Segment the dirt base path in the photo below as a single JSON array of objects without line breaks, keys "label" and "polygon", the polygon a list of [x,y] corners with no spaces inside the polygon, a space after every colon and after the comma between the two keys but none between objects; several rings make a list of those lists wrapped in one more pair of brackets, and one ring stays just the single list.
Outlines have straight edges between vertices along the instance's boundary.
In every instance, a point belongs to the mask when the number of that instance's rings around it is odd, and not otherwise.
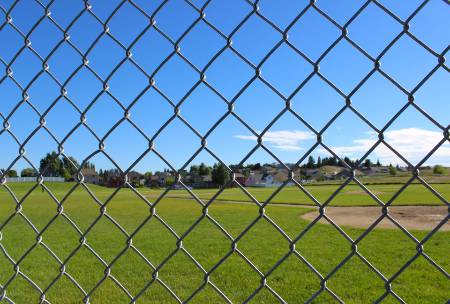
[{"label": "dirt base path", "polygon": [[[407,229],[424,230],[431,230],[439,224],[448,214],[448,208],[444,206],[394,206],[389,208],[389,212],[391,216]],[[326,214],[336,223],[340,226],[344,226],[358,228],[368,228],[382,213],[381,208],[377,207],[326,207]],[[388,219],[383,219],[376,228],[394,228],[398,227]],[[310,212],[302,215],[302,218],[311,221],[318,216],[318,212]],[[442,231],[450,231],[450,219],[439,229]],[[320,223],[331,224],[327,221],[321,218]]]}]

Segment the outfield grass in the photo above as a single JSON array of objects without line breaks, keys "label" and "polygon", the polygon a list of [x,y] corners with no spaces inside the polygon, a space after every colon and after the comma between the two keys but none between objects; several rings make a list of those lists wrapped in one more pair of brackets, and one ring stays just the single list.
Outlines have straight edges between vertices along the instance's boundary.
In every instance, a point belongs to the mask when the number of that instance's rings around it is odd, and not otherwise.
[{"label": "outfield grass", "polygon": [[[176,238],[153,217],[133,238],[133,245],[155,265],[159,264],[172,252],[176,252],[170,261],[160,269],[159,276],[183,301],[203,283],[203,274],[182,251],[176,251]],[[392,283],[392,289],[408,303],[445,303],[450,297],[450,281],[423,258],[419,258]],[[399,230],[374,230],[358,246],[358,250],[388,278],[417,253],[415,244]],[[356,257],[352,257],[326,284],[347,303],[371,303],[385,292],[383,281]],[[317,224],[296,244],[297,250],[325,276],[345,257],[351,253],[351,246],[333,227]],[[273,226],[262,218],[238,243],[238,248],[265,274],[277,261],[289,252],[289,244]],[[267,283],[289,303],[302,303],[320,288],[320,280],[296,257],[292,255],[267,278]],[[228,259],[211,274],[210,280],[234,302],[242,302],[260,285],[260,277],[234,252]],[[207,271],[230,251],[231,243],[216,226],[205,218],[183,241],[184,246]],[[107,207],[107,211],[128,233],[133,231],[150,215],[150,208],[129,189],[121,189]],[[151,280],[152,269],[130,248],[111,268],[111,274],[125,286],[134,296]],[[155,210],[181,236],[203,213],[196,201],[179,198],[167,198],[160,201]],[[223,201],[216,201],[209,207],[209,214],[216,219],[234,238],[258,216],[258,208],[251,205],[229,204]],[[119,252],[126,248],[126,237],[103,216],[98,223],[87,235],[87,243],[109,264]],[[44,290],[59,273],[59,265],[41,246],[37,246],[20,264],[20,270]],[[88,292],[103,278],[105,267],[83,246],[66,264],[66,270]],[[2,230],[1,244],[16,262],[36,241],[36,235],[21,217],[15,216]],[[64,261],[79,244],[80,235],[60,216],[43,235],[43,242]],[[99,207],[83,188],[77,188],[64,203],[64,211],[82,231],[86,230],[99,214]],[[23,213],[41,230],[56,213],[56,204],[38,187],[23,203]],[[309,223],[299,217],[310,209],[271,205],[266,212],[291,238],[295,238]],[[425,252],[448,272],[450,268],[450,232],[437,232],[424,246]],[[65,276],[46,292],[46,299],[52,303],[80,303],[83,295]],[[7,287],[7,295],[17,303],[38,303],[39,295],[26,280],[19,276]],[[128,303],[128,297],[108,278],[90,297],[92,303]],[[170,294],[160,285],[155,282],[141,297],[140,303],[175,303]],[[0,193],[0,224],[4,222],[16,205],[2,187]],[[220,303],[225,302],[208,286],[193,299],[191,303]],[[0,253],[0,284],[4,284],[15,273],[5,255]],[[73,184],[49,184],[56,197],[60,200]],[[264,288],[252,303],[277,303],[277,300]],[[92,185],[91,189],[100,200],[104,202],[113,190]],[[31,185],[26,183],[11,185],[19,200]],[[313,303],[335,303],[331,297],[324,293]],[[344,228],[351,237],[357,238],[364,230]],[[223,193],[233,199],[240,200],[235,188]],[[156,193],[143,188],[141,192],[152,200]],[[209,196],[213,190],[194,190],[201,196]],[[427,232],[413,231],[415,238],[422,239]],[[169,196],[186,195],[181,191],[170,191]],[[397,303],[392,297],[383,303]],[[408,198],[418,198],[420,190]],[[283,199],[292,198],[294,194],[287,194]],[[425,204],[416,199],[410,203]],[[248,189],[252,192],[268,189]],[[357,204],[356,198],[351,204]]]},{"label": "outfield grass", "polygon": [[[431,192],[421,184],[410,184],[395,200],[393,205],[443,205],[443,203]],[[377,202],[366,193],[359,185],[353,184],[349,184],[338,193],[330,203],[330,206],[378,206]],[[284,188],[270,200],[271,203],[314,205],[314,202],[303,192],[297,186],[290,186]],[[399,190],[403,184],[375,184],[366,187],[383,202],[388,202]],[[305,187],[320,203],[324,202],[338,189],[339,185],[310,185]],[[217,197],[217,200],[226,201],[251,201],[250,197],[237,187],[231,189],[227,189]],[[253,195],[258,201],[263,202],[267,200],[276,190],[276,188],[263,188],[247,187],[247,191]],[[198,195],[201,199],[208,200],[219,190],[216,189],[194,189],[193,192]],[[446,184],[433,184],[432,187],[442,195],[446,200],[450,199],[450,185]],[[169,194],[172,197],[187,198],[191,198],[190,194],[184,191],[174,191]],[[155,198],[161,192],[155,190],[149,194]]]}]

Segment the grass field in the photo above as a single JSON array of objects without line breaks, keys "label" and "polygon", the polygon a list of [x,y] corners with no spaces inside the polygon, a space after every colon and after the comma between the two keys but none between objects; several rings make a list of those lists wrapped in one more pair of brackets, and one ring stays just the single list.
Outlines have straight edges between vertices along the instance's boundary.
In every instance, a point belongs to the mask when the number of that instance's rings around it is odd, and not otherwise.
[{"label": "grass field", "polygon": [[[177,250],[176,239],[156,218],[152,218],[133,237],[133,245],[155,265],[159,265],[170,253],[175,254],[159,271],[159,278],[184,300],[203,284],[204,275],[181,250]],[[80,234],[60,215],[43,234],[43,242],[62,260],[67,260],[66,271],[89,293],[104,276],[105,266],[84,246],[69,258],[70,254],[80,245]],[[393,290],[408,303],[446,303],[450,296],[450,280],[421,256],[392,283]],[[399,230],[374,230],[358,244],[358,251],[388,278],[417,253],[415,243]],[[333,227],[317,224],[296,243],[296,248],[324,277],[351,252],[351,245]],[[384,282],[354,255],[326,284],[346,303],[371,303],[385,292]],[[238,249],[256,265],[261,272],[267,273],[279,259],[289,253],[289,242],[267,221],[261,219],[238,242]],[[320,281],[307,266],[294,255],[290,255],[267,279],[267,283],[289,303],[302,303],[320,289]],[[242,302],[260,286],[260,277],[235,251],[210,275],[210,280],[234,302]],[[207,219],[203,219],[183,240],[183,247],[208,271],[231,250],[231,241]],[[248,201],[237,189],[228,189],[209,207],[209,214],[235,238],[259,215],[258,208],[249,204],[230,204],[225,200]],[[161,200],[156,208],[157,214],[181,236],[202,214],[201,206],[195,201],[186,199],[186,191],[169,191],[169,197]],[[150,208],[129,189],[121,189],[105,209],[127,232],[132,233],[150,214]],[[136,295],[152,278],[153,271],[135,251],[129,249],[111,266],[111,273],[132,295]],[[121,251],[127,249],[127,237],[103,215],[86,236],[87,243],[109,265]],[[44,290],[59,274],[60,266],[40,244],[20,263],[20,270]],[[36,234],[20,216],[15,216],[1,229],[2,237],[0,244],[16,262],[36,241]],[[98,217],[100,208],[85,190],[79,186],[64,203],[64,211],[83,232]],[[56,213],[56,203],[38,188],[25,199],[22,211],[41,231]],[[309,223],[299,217],[310,209],[271,205],[265,211],[291,238],[295,238]],[[424,251],[449,273],[450,232],[436,232],[424,246]],[[83,294],[64,276],[46,292],[46,299],[52,303],[82,303]],[[17,303],[38,303],[40,294],[23,278],[18,275],[6,290],[7,296]],[[91,303],[126,303],[130,301],[126,294],[114,284],[110,277],[90,295]],[[394,204],[439,204],[429,191],[420,185],[410,185]],[[334,205],[373,205],[359,187],[351,185],[333,200]],[[142,295],[138,303],[177,303],[170,294],[156,281]],[[293,188],[287,188],[273,200],[277,203],[309,204],[301,192]],[[15,208],[15,204],[5,189],[0,189],[0,222],[2,225]],[[209,285],[192,299],[192,303],[224,303],[222,299]],[[16,273],[4,254],[0,254],[0,284],[4,284]],[[384,200],[388,200],[401,185],[373,185],[368,187]],[[307,189],[323,202],[336,186],[311,186]],[[251,303],[278,303],[277,299],[266,289],[262,289]],[[66,183],[48,185],[56,197],[61,200],[73,184]],[[95,186],[89,186],[100,201],[105,201],[114,190]],[[32,184],[14,184],[10,186],[20,200]],[[275,189],[253,189],[248,189],[256,198],[264,200]],[[335,303],[332,298],[324,291],[313,303]],[[433,185],[444,197],[449,198],[450,186]],[[156,190],[138,189],[151,201],[158,194]],[[194,190],[201,198],[208,199],[215,191],[211,190]],[[353,239],[357,238],[364,230],[343,228]],[[413,231],[415,238],[422,239],[427,233],[422,231]],[[394,298],[389,297],[382,303],[398,303]]]},{"label": "grass field", "polygon": [[[395,200],[393,205],[443,205],[443,203],[431,192],[421,184],[410,184]],[[330,206],[378,206],[377,202],[366,193],[359,185],[353,184],[349,184],[338,193],[330,203]],[[314,205],[314,202],[303,192],[297,187],[291,186],[284,188],[270,200],[271,203]],[[367,188],[381,200],[385,202],[389,201],[397,191],[401,188],[402,184],[377,184],[375,185],[368,185]],[[338,189],[339,185],[311,185],[305,187],[319,202],[323,203]],[[233,188],[227,189],[216,198],[218,201],[252,201],[240,188]],[[263,202],[267,200],[277,188],[246,188],[258,201]],[[432,187],[442,195],[446,200],[450,199],[450,184],[433,184]],[[216,189],[196,189],[192,191],[202,199],[209,200],[218,190]],[[191,198],[190,194],[185,191],[171,191],[168,196],[175,198]],[[160,191],[150,191],[150,197],[157,197]]]}]

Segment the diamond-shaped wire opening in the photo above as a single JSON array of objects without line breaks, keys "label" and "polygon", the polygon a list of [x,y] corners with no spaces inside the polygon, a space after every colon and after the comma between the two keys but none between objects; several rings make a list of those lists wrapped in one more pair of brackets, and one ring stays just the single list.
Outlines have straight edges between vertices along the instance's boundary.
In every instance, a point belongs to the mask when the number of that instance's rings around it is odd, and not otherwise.
[{"label": "diamond-shaped wire opening", "polygon": [[[442,111],[441,109],[445,108],[447,98],[445,98],[449,93],[449,87],[444,84],[450,82],[450,74],[441,68],[440,68],[415,92],[414,97],[414,103],[424,111],[430,115],[436,121],[446,127],[447,122],[446,117],[446,111]],[[428,96],[434,96],[431,98]]]},{"label": "diamond-shaped wire opening", "polygon": [[[172,39],[172,40],[177,41],[192,24],[199,18],[199,14],[186,2],[177,0],[178,1],[170,1],[164,4],[164,5],[158,12],[155,17],[156,23],[158,28]],[[177,23],[172,22],[173,20],[177,20]]]},{"label": "diamond-shaped wire opening", "polygon": [[[98,136],[103,137],[123,116],[124,110],[108,93],[103,92],[102,94],[97,95],[91,103],[89,109],[84,109],[87,124]],[[107,120],[104,113],[107,112],[109,117]]]},{"label": "diamond-shaped wire opening", "polygon": [[38,57],[28,48],[24,48],[19,54],[16,58],[14,62],[10,62],[14,77],[16,80],[22,87],[26,87],[33,79],[37,75],[43,70],[42,63]]},{"label": "diamond-shaped wire opening", "polygon": [[[367,301],[365,300],[373,301],[377,300],[381,294],[385,291],[385,283],[381,277],[358,257],[353,255],[330,279],[327,283],[327,286],[332,290],[345,302],[356,301]],[[350,289],[346,288],[349,284],[355,287]]]},{"label": "diamond-shaped wire opening", "polygon": [[174,49],[173,44],[160,33],[153,27],[152,27],[147,30],[133,46],[132,50],[133,54],[133,57],[144,70],[149,74],[153,74],[156,70],[167,57],[172,53]]},{"label": "diamond-shaped wire opening", "polygon": [[64,98],[60,98],[52,109],[45,117],[46,125],[49,129],[58,139],[62,140],[80,121],[80,115],[68,101]]},{"label": "diamond-shaped wire opening", "polygon": [[[278,230],[275,226],[264,218],[260,218],[257,222],[253,222],[251,227],[245,233],[238,243],[239,249],[261,272],[266,273],[285,255],[289,252],[289,242]],[[256,213],[255,218],[258,216]]]},{"label": "diamond-shaped wire opening", "polygon": [[[450,25],[446,16],[448,12],[448,5],[442,1],[431,1],[424,6],[414,18],[410,22],[411,27],[410,32],[412,33],[420,39],[427,45],[437,52],[439,53],[444,51],[448,46],[448,42],[450,38],[448,32],[444,29]],[[430,32],[426,30],[426,27],[432,27],[436,30],[433,31],[433,35],[431,38]]]},{"label": "diamond-shaped wire opening", "polygon": [[293,44],[293,45],[307,56],[313,60],[317,60],[341,35],[341,31],[325,18],[319,14],[316,10],[309,8],[289,30],[289,42]]},{"label": "diamond-shaped wire opening", "polygon": [[[392,283],[392,288],[405,302],[409,302],[417,300],[427,301],[429,300],[439,302],[446,301],[449,293],[441,294],[432,293],[428,288],[424,288],[424,286],[435,286],[438,288],[442,288],[446,289],[445,285],[448,285],[448,275],[447,277],[442,273],[435,269],[426,259],[420,256],[411,263]],[[416,275],[420,273],[423,275]]]},{"label": "diamond-shaped wire opening", "polygon": [[49,9],[51,12],[51,18],[59,25],[63,28],[67,28],[74,19],[85,9],[85,5],[82,3],[76,2],[64,3],[60,1],[54,1],[49,5]]},{"label": "diamond-shaped wire opening", "polygon": [[175,54],[160,68],[155,76],[156,86],[165,95],[176,104],[181,100],[200,79],[199,74],[185,61],[179,56]]},{"label": "diamond-shaped wire opening", "polygon": [[317,131],[321,130],[342,108],[345,104],[344,98],[330,86],[318,76],[313,76],[291,100],[292,104],[291,107],[297,114]]},{"label": "diamond-shaped wire opening", "polygon": [[290,2],[292,1],[281,1],[276,4],[269,1],[264,1],[259,3],[258,2],[259,11],[262,15],[268,19],[281,29],[284,30],[290,25],[301,11],[307,6],[307,1]]},{"label": "diamond-shaped wire opening", "polygon": [[33,49],[42,57],[45,58],[50,55],[51,51],[55,49],[58,45],[58,43],[64,39],[64,35],[56,25],[49,19],[45,18],[36,28],[31,34],[28,39],[31,41]]},{"label": "diamond-shaped wire opening", "polygon": [[[376,5],[377,4],[370,3],[358,16],[350,25],[348,28],[349,34],[347,36],[375,58],[382,52],[395,37],[401,33],[402,29],[402,25]],[[377,20],[377,23],[383,26],[373,26],[373,20]],[[366,38],[370,36],[370,40]]]},{"label": "diamond-shaped wire opening", "polygon": [[24,46],[24,40],[22,36],[11,26],[5,25],[0,32],[0,38],[3,40],[7,40],[9,44],[2,44],[0,47],[0,58],[6,62],[10,62],[18,51]]},{"label": "diamond-shaped wire opening", "polygon": [[[196,264],[185,252],[178,250],[170,258],[159,270],[161,278],[179,298],[184,300],[192,294],[203,281],[204,273],[200,270]],[[190,280],[179,280],[179,276],[184,277],[189,276]]]},{"label": "diamond-shaped wire opening", "polygon": [[180,108],[180,113],[183,118],[197,130],[202,134],[206,133],[227,113],[228,109],[227,103],[214,92],[205,85],[201,84],[185,99]]},{"label": "diamond-shaped wire opening", "polygon": [[235,97],[255,75],[255,73],[251,66],[243,61],[231,50],[227,49],[213,62],[206,72],[207,78],[207,83],[209,84],[229,100]]},{"label": "diamond-shaped wire opening", "polygon": [[89,51],[87,55],[89,61],[89,65],[103,80],[110,76],[114,69],[118,67],[126,57],[126,51],[115,41],[107,34],[102,33],[100,37]]},{"label": "diamond-shaped wire opening", "polygon": [[[333,226],[309,223],[307,226],[299,231],[295,239],[296,250],[306,259],[324,276],[328,274],[344,260],[351,252],[351,243],[337,228]],[[320,256],[315,253],[320,251]]]},{"label": "diamond-shaped wire opening", "polygon": [[[147,77],[132,63],[129,61],[127,61],[119,67],[108,81],[109,88],[109,92],[116,98],[125,106],[129,105],[133,101],[141,95],[149,86],[149,81]],[[133,87],[128,86],[130,81],[134,83]]]},{"label": "diamond-shaped wire opening", "polygon": [[420,0],[416,0],[408,2],[402,5],[400,3],[387,1],[385,0],[378,1],[383,7],[399,17],[400,19],[405,20],[420,6],[422,2]]},{"label": "diamond-shaped wire opening", "polygon": [[[321,62],[320,67],[320,73],[345,93],[350,93],[359,83],[364,77],[370,73],[373,67],[372,63],[365,55],[361,53],[348,42],[345,40],[341,40],[326,56]],[[342,71],[345,70],[346,77],[342,77]]]},{"label": "diamond-shaped wire opening", "polygon": [[11,11],[10,13],[13,19],[14,24],[22,33],[27,34],[39,20],[40,18],[44,16],[44,9],[36,2],[32,2],[20,1],[18,3],[14,3],[14,7],[10,6]]},{"label": "diamond-shaped wire opening", "polygon": [[7,77],[0,83],[0,97],[2,101],[0,105],[0,111],[3,115],[7,116],[23,98],[21,90],[11,78]]},{"label": "diamond-shaped wire opening", "polygon": [[[108,25],[111,31],[111,35],[115,37],[119,41],[127,47],[143,32],[150,22],[136,7],[129,2],[125,1],[109,20]],[[127,22],[131,19],[134,21],[131,23]]]},{"label": "diamond-shaped wire opening", "polygon": [[88,68],[84,67],[79,69],[76,74],[71,77],[65,84],[64,88],[67,92],[67,99],[73,103],[74,107],[81,111],[83,111],[88,107],[91,102],[95,101],[96,96],[103,91],[103,84]]},{"label": "diamond-shaped wire opening", "polygon": [[82,58],[78,52],[71,46],[67,43],[62,43],[49,58],[48,62],[49,70],[60,83],[64,83],[71,77],[74,72],[78,70],[82,63]]},{"label": "diamond-shaped wire opening", "polygon": [[252,12],[252,7],[247,4],[248,3],[237,1],[228,1],[223,3],[214,1],[209,3],[205,10],[206,14],[206,19],[226,35],[228,35],[244,20],[246,16]]},{"label": "diamond-shaped wire opening", "polygon": [[35,106],[38,111],[42,113],[46,111],[58,98],[61,94],[61,90],[59,86],[49,74],[43,72],[33,83],[33,84],[27,92],[28,93],[29,101]]},{"label": "diamond-shaped wire opening", "polygon": [[329,0],[319,0],[316,6],[317,7],[331,18],[336,22],[341,25],[346,24],[349,20],[363,5],[364,1],[360,0],[346,3],[340,9],[336,9],[334,2]]},{"label": "diamond-shaped wire opening", "polygon": [[7,293],[8,298],[15,302],[23,301],[26,302],[38,302],[40,299],[40,294],[39,290],[26,279],[23,274],[19,274],[8,286],[8,295]]},{"label": "diamond-shaped wire opening", "polygon": [[[168,191],[164,198],[158,202],[157,207],[158,213],[161,217],[178,235],[182,235],[187,232],[202,215],[202,207],[200,203],[194,199],[190,199],[191,195],[184,189],[174,189]],[[173,177],[169,178],[169,183],[171,183],[170,179],[174,180]],[[172,210],[176,208],[176,213]],[[183,216],[179,217],[181,213]]]},{"label": "diamond-shaped wire opening", "polygon": [[340,157],[349,157],[353,159],[359,159],[367,153],[373,145],[377,142],[376,135],[372,128],[356,115],[348,109],[347,109],[341,113],[326,130],[323,136],[323,141],[325,145]]},{"label": "diamond-shaped wire opening", "polygon": [[211,279],[221,291],[225,293],[232,302],[244,302],[252,292],[259,287],[261,277],[237,252],[233,252],[219,265],[211,275]]},{"label": "diamond-shaped wire opening", "polygon": [[[399,117],[389,126],[384,133],[385,137],[385,142],[398,152],[409,162],[414,165],[419,164],[440,142],[444,140],[444,134],[430,121],[414,108],[410,107],[403,111]],[[414,120],[414,125],[410,122]]]},{"label": "diamond-shaped wire opening", "polygon": [[97,283],[97,287],[90,292],[89,301],[98,301],[102,299],[107,299],[107,301],[112,301],[117,300],[122,302],[126,302],[131,300],[131,296],[129,295],[129,291],[125,289],[121,283],[111,277],[106,277]]},{"label": "diamond-shaped wire opening", "polygon": [[[305,302],[312,296],[312,291],[320,289],[320,279],[303,260],[294,253],[293,253],[278,266],[270,275],[268,279],[270,285],[277,293],[281,295],[285,301],[289,303],[297,301]],[[294,284],[297,288],[290,288],[287,286],[293,286]]]},{"label": "diamond-shaped wire opening", "polygon": [[220,50],[226,46],[226,41],[223,37],[204,22],[201,22],[196,24],[194,28],[186,35],[180,44],[181,52],[187,59],[200,69],[203,69],[213,58]]},{"label": "diamond-shaped wire opening", "polygon": [[118,281],[122,282],[123,286],[133,295],[136,295],[152,278],[152,274],[153,270],[151,266],[136,252],[132,249],[128,249],[115,261],[111,268],[111,272]]},{"label": "diamond-shaped wire opening", "polygon": [[[71,27],[67,29],[70,37],[70,41],[83,53],[87,52],[93,45],[98,37],[103,33],[103,26],[92,14],[87,11],[83,11],[80,17],[75,21]],[[89,27],[89,31],[84,30]]]},{"label": "diamond-shaped wire opening", "polygon": [[91,8],[89,11],[89,13],[94,15],[98,17],[101,21],[101,22],[105,22],[122,3],[124,3],[125,2],[119,0],[115,0],[111,1],[108,5],[105,3],[101,1],[97,0],[95,0],[88,2],[91,4]]},{"label": "diamond-shaped wire opening", "polygon": [[[231,241],[220,229],[220,228],[209,219],[203,218],[199,224],[191,231],[183,241],[183,244],[192,256],[207,270],[212,269],[229,251],[231,245]],[[198,244],[202,244],[202,246],[198,246]]]},{"label": "diamond-shaped wire opening", "polygon": [[[307,77],[311,75],[313,71],[313,67],[310,63],[300,56],[290,47],[284,43],[280,45],[262,66],[262,77],[266,80],[282,93],[285,96],[289,96],[298,88],[301,83],[307,79]],[[295,75],[295,77],[291,76]]]},{"label": "diamond-shaped wire opening", "polygon": [[[116,164],[121,168],[125,170],[131,167],[135,161],[148,151],[149,145],[144,136],[131,124],[127,121],[123,121],[108,135],[104,142],[105,146],[105,153],[113,159],[116,159]],[[121,161],[117,161],[117,156],[121,155],[124,144],[128,145],[128,151],[127,155],[123,157]],[[124,138],[128,139],[125,141],[121,140]]]},{"label": "diamond-shaped wire opening", "polygon": [[164,158],[177,168],[181,167],[184,163],[188,161],[193,154],[200,148],[200,140],[196,134],[178,118],[174,118],[159,134],[155,141],[155,149],[164,156]]},{"label": "diamond-shaped wire opening", "polygon": [[[424,77],[438,64],[438,60],[429,52],[410,38],[404,35],[384,54],[381,60],[381,68],[385,72],[408,90],[415,88]],[[399,64],[397,57],[401,56],[402,60]]]},{"label": "diamond-shaped wire opening", "polygon": [[[7,120],[10,126],[10,130],[22,144],[32,132],[40,126],[39,121],[39,116],[34,110],[28,103],[22,103],[19,108],[17,108],[13,115]],[[23,119],[23,117],[27,117],[30,119]],[[33,140],[33,138],[30,139]]]},{"label": "diamond-shaped wire opening", "polygon": [[285,106],[284,100],[267,86],[260,80],[254,80],[236,100],[234,106],[234,111],[237,115],[242,117],[248,125],[255,130],[260,132],[275,118],[277,114],[283,110]]},{"label": "diamond-shaped wire opening", "polygon": [[360,113],[378,128],[382,128],[407,102],[407,96],[384,77],[380,73],[376,72],[359,88],[351,98],[352,106]]},{"label": "diamond-shaped wire opening", "polygon": [[263,59],[277,44],[282,38],[280,33],[276,31],[273,27],[256,15],[252,15],[239,29],[233,37],[233,47],[253,64],[258,65]]}]

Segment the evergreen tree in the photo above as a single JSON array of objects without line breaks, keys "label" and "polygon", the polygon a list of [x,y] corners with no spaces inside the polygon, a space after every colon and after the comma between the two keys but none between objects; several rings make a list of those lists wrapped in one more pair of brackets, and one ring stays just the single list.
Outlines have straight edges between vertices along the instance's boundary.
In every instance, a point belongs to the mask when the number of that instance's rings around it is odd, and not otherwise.
[{"label": "evergreen tree", "polygon": [[219,164],[215,164],[212,170],[212,179],[213,183],[219,186],[222,186],[226,184],[230,179],[229,173],[225,166],[220,163]]},{"label": "evergreen tree", "polygon": [[314,157],[310,155],[307,162],[306,167],[310,169],[315,167],[315,161]]}]

